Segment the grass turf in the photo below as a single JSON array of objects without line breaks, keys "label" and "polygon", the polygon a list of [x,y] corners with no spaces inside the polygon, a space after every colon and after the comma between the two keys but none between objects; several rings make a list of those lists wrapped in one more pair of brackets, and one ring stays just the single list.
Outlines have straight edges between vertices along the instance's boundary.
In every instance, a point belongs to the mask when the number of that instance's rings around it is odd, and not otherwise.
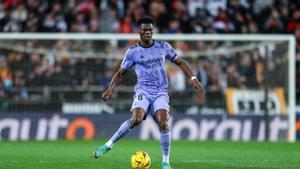
[{"label": "grass turf", "polygon": [[[130,169],[130,156],[136,151],[142,150],[148,152],[152,160],[151,169],[159,169],[161,164],[161,153],[159,141],[145,141],[124,139],[114,146],[112,150],[101,159],[92,160],[92,150],[98,145],[104,143],[104,140],[88,141],[76,141],[72,142],[66,141],[52,141],[38,142],[34,141],[22,142],[16,142],[0,141],[0,168],[3,169]],[[172,141],[171,162],[173,169],[203,169],[207,168],[214,169],[239,169],[237,168],[248,169],[259,168],[264,169],[268,168],[285,169],[300,168],[300,144],[255,142],[238,142],[188,141]]]}]

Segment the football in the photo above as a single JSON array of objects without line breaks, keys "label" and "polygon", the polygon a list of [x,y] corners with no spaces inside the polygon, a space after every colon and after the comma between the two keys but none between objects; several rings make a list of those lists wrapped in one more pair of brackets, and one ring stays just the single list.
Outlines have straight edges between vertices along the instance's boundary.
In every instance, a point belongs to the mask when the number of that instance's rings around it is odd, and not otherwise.
[{"label": "football", "polygon": [[141,151],[139,151],[135,153],[131,156],[131,163],[132,169],[149,169],[149,168],[151,164],[151,160],[149,155],[148,154],[148,153]]}]

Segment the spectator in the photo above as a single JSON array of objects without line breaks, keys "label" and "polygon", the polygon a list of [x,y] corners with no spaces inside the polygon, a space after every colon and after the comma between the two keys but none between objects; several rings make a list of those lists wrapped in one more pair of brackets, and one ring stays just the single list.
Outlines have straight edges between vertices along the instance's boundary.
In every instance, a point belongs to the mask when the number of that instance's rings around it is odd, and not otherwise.
[{"label": "spectator", "polygon": [[212,22],[212,18],[209,14],[207,10],[203,8],[199,8],[196,10],[196,14],[195,16],[192,20],[191,24],[194,32],[199,33],[206,33],[213,32],[212,29],[212,25],[211,27]]},{"label": "spectator", "polygon": [[292,19],[288,22],[287,29],[288,32],[291,33],[295,32],[296,29],[300,27],[300,9],[296,10],[296,11],[292,13]]},{"label": "spectator", "polygon": [[[99,23],[99,31],[102,32],[106,33],[119,32],[120,28],[119,23],[118,25],[117,11],[115,10],[107,10],[103,12]],[[124,31],[123,33],[128,33],[132,31],[132,29],[130,28],[132,24],[130,19],[129,17],[125,19],[123,23],[122,21],[121,28],[121,32]]]},{"label": "spectator", "polygon": [[26,21],[28,14],[27,16],[27,11],[24,5],[25,4],[19,4],[17,8],[14,10],[13,11],[11,15],[12,20],[18,24],[22,25],[22,23]]},{"label": "spectator", "polygon": [[264,26],[264,30],[265,32],[274,33],[279,33],[283,31],[283,24],[280,18],[278,11],[274,9],[272,9],[271,14],[267,19]]},{"label": "spectator", "polygon": [[55,28],[56,24],[54,18],[55,17],[51,14],[47,14],[44,21],[42,22],[42,26],[41,31],[44,32],[55,32],[56,29]]},{"label": "spectator", "polygon": [[130,16],[129,15],[125,15],[123,19],[121,19],[120,24],[120,32],[123,33],[132,33],[134,32],[133,27],[133,22],[134,22]]},{"label": "spectator", "polygon": [[212,16],[215,16],[220,15],[220,11],[225,11],[227,7],[227,0],[211,0],[207,2],[206,7],[208,11],[209,11]]},{"label": "spectator", "polygon": [[240,88],[243,87],[242,81],[241,81],[239,73],[237,71],[237,65],[235,64],[232,64],[228,65],[228,66],[226,70],[227,78],[227,86],[230,87]]},{"label": "spectator", "polygon": [[257,87],[257,86],[255,78],[255,66],[251,57],[249,53],[245,52],[243,52],[238,57],[240,61],[238,70],[239,70],[241,84],[242,83],[244,84],[242,85],[250,88],[254,88]]},{"label": "spectator", "polygon": [[120,18],[125,15],[124,6],[125,8],[124,1],[122,0],[109,0],[105,1],[101,1],[100,8],[103,11],[108,10],[112,10],[116,11],[117,17]]},{"label": "spectator", "polygon": [[196,12],[200,9],[205,9],[206,2],[204,1],[206,0],[189,0],[187,5],[188,7],[188,12],[190,16],[191,18],[192,16],[192,18],[196,16],[198,12]]},{"label": "spectator", "polygon": [[12,78],[12,74],[10,70],[9,69],[7,61],[5,58],[1,58],[0,63],[0,78],[4,88],[7,89],[11,88],[13,85]]},{"label": "spectator", "polygon": [[215,16],[213,22],[213,28],[219,33],[228,33],[232,32],[234,28],[232,23],[229,18],[226,12],[227,11],[225,11],[221,9],[219,9],[219,11],[218,15]]}]

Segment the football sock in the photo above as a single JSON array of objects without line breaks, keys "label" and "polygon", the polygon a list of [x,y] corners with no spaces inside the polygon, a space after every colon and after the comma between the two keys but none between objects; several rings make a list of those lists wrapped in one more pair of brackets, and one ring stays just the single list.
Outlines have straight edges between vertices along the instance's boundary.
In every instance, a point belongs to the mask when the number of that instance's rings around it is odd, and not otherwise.
[{"label": "football sock", "polygon": [[171,142],[171,135],[169,129],[165,130],[161,130],[160,133],[160,142],[162,151],[163,161],[164,162],[169,163],[170,150]]},{"label": "football sock", "polygon": [[115,143],[120,139],[126,135],[130,130],[134,128],[135,127],[131,124],[131,120],[130,119],[122,123],[120,127],[111,138],[105,145],[111,148],[112,148],[113,144]]}]

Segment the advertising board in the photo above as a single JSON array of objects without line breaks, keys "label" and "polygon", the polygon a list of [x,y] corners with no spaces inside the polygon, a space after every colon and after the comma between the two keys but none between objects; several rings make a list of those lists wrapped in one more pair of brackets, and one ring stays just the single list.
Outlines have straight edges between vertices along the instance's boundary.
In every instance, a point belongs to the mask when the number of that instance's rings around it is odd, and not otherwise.
[{"label": "advertising board", "polygon": [[[112,115],[104,114],[97,115],[93,114],[89,115],[53,114],[39,114],[30,113],[26,114],[0,114],[0,140],[47,140],[68,139],[66,140],[82,139],[109,138],[119,127],[121,123],[129,118],[129,114],[121,113]],[[232,140],[236,141],[240,140],[244,141],[255,140],[263,140],[265,135],[265,126],[264,119],[260,116],[233,116],[225,117],[222,115],[195,115],[171,114],[170,121],[170,126],[172,134],[172,138],[175,140],[185,139],[190,140]],[[273,116],[269,118],[270,126],[269,137],[271,141],[287,140],[288,121],[286,117],[278,116]],[[159,131],[154,122],[149,115],[148,117],[142,124],[127,135],[128,138],[153,139],[159,139]]]}]

